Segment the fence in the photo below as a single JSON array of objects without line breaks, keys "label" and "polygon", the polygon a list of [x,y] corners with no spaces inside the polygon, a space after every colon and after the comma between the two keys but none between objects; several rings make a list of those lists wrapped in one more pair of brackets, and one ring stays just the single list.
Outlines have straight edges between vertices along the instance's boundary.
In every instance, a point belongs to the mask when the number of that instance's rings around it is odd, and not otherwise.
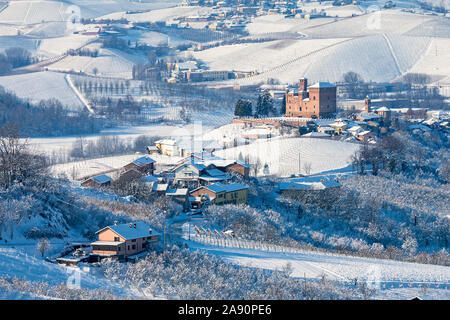
[{"label": "fence", "polygon": [[[196,232],[195,234],[191,234],[190,241],[221,247],[237,248],[244,249],[248,249],[266,251],[275,252],[298,253],[303,253],[304,251],[300,249],[292,247],[278,245],[263,241],[259,241],[247,239],[240,238],[233,235],[222,232],[201,229],[194,227]],[[184,239],[188,238],[185,234]]]}]

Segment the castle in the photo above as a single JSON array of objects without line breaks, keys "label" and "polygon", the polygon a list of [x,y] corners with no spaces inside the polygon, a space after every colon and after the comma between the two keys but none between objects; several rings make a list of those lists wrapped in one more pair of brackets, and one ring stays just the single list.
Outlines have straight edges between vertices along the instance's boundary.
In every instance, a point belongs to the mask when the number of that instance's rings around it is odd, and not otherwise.
[{"label": "castle", "polygon": [[308,87],[306,78],[302,78],[300,81],[299,91],[286,91],[286,117],[293,117],[316,118],[331,117],[336,111],[336,86],[326,82],[320,82]]}]

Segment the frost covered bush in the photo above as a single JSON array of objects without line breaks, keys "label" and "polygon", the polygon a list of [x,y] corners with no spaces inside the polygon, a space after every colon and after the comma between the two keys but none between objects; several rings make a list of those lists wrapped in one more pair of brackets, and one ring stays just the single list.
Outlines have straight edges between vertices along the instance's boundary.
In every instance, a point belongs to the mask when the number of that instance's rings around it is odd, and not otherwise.
[{"label": "frost covered bush", "polygon": [[223,261],[220,257],[214,256],[198,251],[193,252],[186,249],[181,250],[175,247],[161,252],[153,252],[144,259],[135,264],[122,264],[117,262],[104,260],[103,264],[105,276],[111,280],[138,291],[150,298],[157,297],[163,297],[171,299],[244,299],[248,300],[261,299],[349,299],[362,298],[359,292],[323,279],[319,281],[304,281],[289,277],[289,267],[273,272],[239,266]]},{"label": "frost covered bush", "polygon": [[121,217],[124,219],[135,219],[144,221],[151,225],[157,229],[162,230],[166,224],[166,219],[172,217],[177,213],[182,212],[182,206],[172,201],[170,201],[164,198],[156,198],[152,203],[138,202],[133,202],[127,203],[111,200],[102,200],[95,198],[85,198],[84,202],[98,209],[111,213],[116,216]]},{"label": "frost covered bush", "polygon": [[49,283],[40,281],[31,281],[19,278],[5,277],[0,277],[0,289],[1,289],[7,292],[18,292],[39,298],[44,299],[82,300],[91,300],[95,299],[100,300],[112,300],[118,298],[112,292],[102,289],[88,290],[90,289],[74,289],[67,287],[64,283],[54,286],[49,285]]},{"label": "frost covered bush", "polygon": [[230,229],[234,231],[234,233],[242,237],[247,237],[254,240],[261,240],[270,241],[279,240],[280,236],[285,232],[285,227],[281,218],[280,213],[270,209],[263,210],[244,205],[233,205],[228,205],[218,206],[214,205],[210,206],[204,211],[204,215],[208,222],[211,228],[217,228],[220,230],[226,230]]},{"label": "frost covered bush", "polygon": [[341,181],[343,185],[340,191],[336,191],[338,198],[329,206],[315,206],[303,203],[297,199],[282,197],[278,202],[286,206],[283,216],[291,214],[295,216],[300,205],[303,209],[302,217],[294,222],[296,232],[289,231],[290,236],[301,243],[308,243],[314,246],[368,256],[384,257],[392,259],[404,259],[427,263],[433,261],[448,265],[450,262],[447,250],[450,238],[450,228],[449,221],[445,216],[450,206],[450,190],[448,184],[441,184],[432,179],[417,176],[413,178],[402,175],[392,175],[381,172],[378,176],[368,175],[350,177]]}]

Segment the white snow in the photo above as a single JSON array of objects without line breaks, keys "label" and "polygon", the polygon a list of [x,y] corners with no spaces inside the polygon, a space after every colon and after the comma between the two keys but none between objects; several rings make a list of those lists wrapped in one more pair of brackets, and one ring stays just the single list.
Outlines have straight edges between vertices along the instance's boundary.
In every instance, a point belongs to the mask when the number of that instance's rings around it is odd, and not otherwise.
[{"label": "white snow", "polygon": [[279,137],[265,140],[258,140],[252,144],[240,146],[228,149],[216,151],[215,155],[228,159],[236,159],[249,157],[251,163],[254,164],[259,160],[261,164],[259,175],[263,175],[263,168],[266,163],[269,168],[269,174],[284,177],[299,173],[299,162],[302,170],[305,163],[311,163],[311,174],[327,171],[343,169],[349,166],[351,156],[359,147],[359,145],[345,142],[311,138],[285,138]]},{"label": "white snow", "polygon": [[70,87],[65,78],[65,74],[52,72],[37,72],[25,74],[0,77],[0,85],[4,87],[7,90],[12,91],[20,98],[28,99],[32,102],[37,103],[41,100],[56,98],[65,106],[73,110],[81,110],[85,107]]}]

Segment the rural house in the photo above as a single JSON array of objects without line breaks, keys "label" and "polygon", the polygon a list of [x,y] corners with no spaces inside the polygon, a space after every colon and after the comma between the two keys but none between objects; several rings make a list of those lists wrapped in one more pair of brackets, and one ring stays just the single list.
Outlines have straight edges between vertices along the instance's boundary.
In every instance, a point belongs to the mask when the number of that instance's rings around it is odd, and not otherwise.
[{"label": "rural house", "polygon": [[129,258],[146,251],[149,245],[157,243],[159,239],[159,234],[153,230],[150,226],[143,222],[136,222],[132,223],[118,224],[115,222],[113,226],[108,226],[96,232],[98,235],[98,240],[92,243],[91,244],[93,255],[97,255],[99,258],[104,257],[114,257],[120,259]]},{"label": "rural house", "polygon": [[143,156],[124,166],[124,171],[128,171],[132,169],[135,169],[144,174],[148,174],[153,175],[155,168],[154,166],[155,160],[147,156]]},{"label": "rural house", "polygon": [[248,187],[241,184],[235,183],[229,184],[215,183],[215,184],[200,187],[192,191],[190,194],[191,197],[201,197],[204,195],[208,197],[210,202],[214,204],[220,205],[225,204],[247,204],[248,200]]},{"label": "rural house", "polygon": [[106,186],[108,186],[111,184],[112,178],[104,174],[102,174],[90,178],[80,184],[83,187],[98,188]]}]

